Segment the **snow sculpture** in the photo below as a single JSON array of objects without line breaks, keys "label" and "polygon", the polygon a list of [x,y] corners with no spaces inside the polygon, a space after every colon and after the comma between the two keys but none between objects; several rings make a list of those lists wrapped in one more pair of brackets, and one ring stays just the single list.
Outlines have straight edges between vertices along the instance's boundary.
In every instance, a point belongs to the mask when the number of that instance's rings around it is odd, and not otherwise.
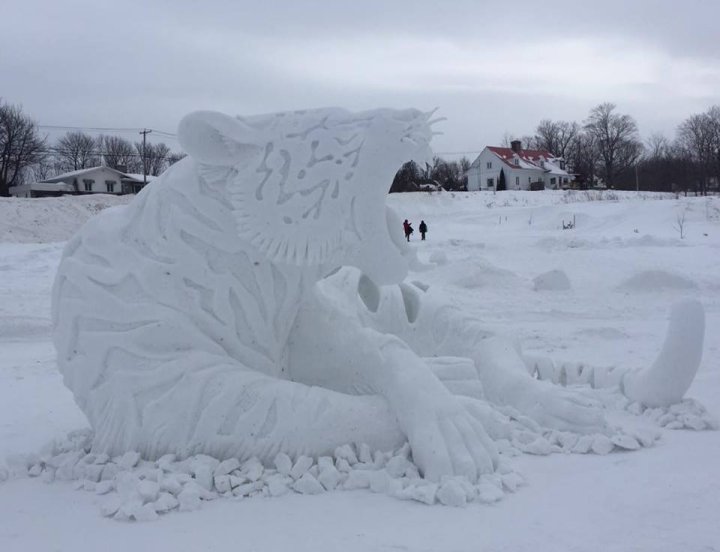
[{"label": "snow sculpture", "polygon": [[[432,133],[430,115],[414,110],[381,110],[351,113],[337,108],[239,118],[208,112],[190,114],[180,123],[179,138],[188,154],[127,206],[108,209],[93,219],[67,244],[53,290],[53,324],[60,371],[94,429],[94,451],[115,454],[132,450],[152,459],[167,453],[270,460],[279,454],[319,456],[351,441],[387,451],[409,440],[414,461],[429,479],[462,474],[473,480],[497,467],[496,439],[508,436],[508,407],[530,426],[591,434],[608,430],[599,406],[578,394],[532,377],[526,366],[542,375],[557,369],[546,361],[523,359],[514,346],[484,331],[480,324],[447,305],[436,304],[421,286],[402,282],[416,258],[402,237],[400,219],[383,204],[394,173],[403,161],[427,159]],[[679,400],[691,382],[702,351],[703,308],[689,302],[673,318],[668,345],[654,369],[618,377],[628,396],[653,406]]]}]

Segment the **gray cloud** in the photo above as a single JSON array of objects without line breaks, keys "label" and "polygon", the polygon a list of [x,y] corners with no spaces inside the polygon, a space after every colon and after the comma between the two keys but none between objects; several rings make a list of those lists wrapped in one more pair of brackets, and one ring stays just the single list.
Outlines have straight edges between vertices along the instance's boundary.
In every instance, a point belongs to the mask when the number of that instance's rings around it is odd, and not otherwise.
[{"label": "gray cloud", "polygon": [[530,133],[541,117],[582,120],[593,105],[611,100],[637,118],[644,135],[659,130],[670,134],[681,119],[720,101],[720,51],[716,23],[720,17],[720,3],[714,0],[606,2],[591,6],[577,0],[492,2],[368,1],[189,1],[124,2],[27,0],[4,6],[0,25],[0,96],[20,104],[42,124],[164,128],[173,131],[182,114],[201,107],[242,114],[325,105],[342,105],[356,110],[383,105],[394,107],[411,105],[426,109],[439,106],[448,120],[434,147],[439,151],[478,150],[487,143],[498,142],[506,131],[516,134]]}]

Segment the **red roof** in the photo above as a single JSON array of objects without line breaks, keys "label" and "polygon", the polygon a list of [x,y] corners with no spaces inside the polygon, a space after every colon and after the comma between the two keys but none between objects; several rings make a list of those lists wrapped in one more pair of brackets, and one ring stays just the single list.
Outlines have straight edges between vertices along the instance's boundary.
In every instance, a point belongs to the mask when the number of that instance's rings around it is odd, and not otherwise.
[{"label": "red roof", "polygon": [[[538,166],[539,169],[543,168],[537,163],[540,161],[540,157],[547,159],[552,159],[554,156],[549,152],[545,150],[533,150],[521,149],[517,154],[520,159],[527,162]],[[516,154],[511,148],[504,147],[488,146],[488,149],[497,155],[508,165],[514,168],[519,168],[512,163],[512,160]]]}]

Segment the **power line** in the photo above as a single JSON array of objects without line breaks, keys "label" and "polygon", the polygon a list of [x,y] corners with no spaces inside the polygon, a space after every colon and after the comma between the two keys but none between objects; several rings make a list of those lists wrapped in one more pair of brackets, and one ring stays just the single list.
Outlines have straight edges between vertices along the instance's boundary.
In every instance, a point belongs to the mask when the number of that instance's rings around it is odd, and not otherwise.
[{"label": "power line", "polygon": [[41,129],[70,130],[104,132],[138,132],[144,130],[149,130],[166,136],[175,138],[177,134],[157,129],[138,127],[89,127],[65,125],[36,125]]}]

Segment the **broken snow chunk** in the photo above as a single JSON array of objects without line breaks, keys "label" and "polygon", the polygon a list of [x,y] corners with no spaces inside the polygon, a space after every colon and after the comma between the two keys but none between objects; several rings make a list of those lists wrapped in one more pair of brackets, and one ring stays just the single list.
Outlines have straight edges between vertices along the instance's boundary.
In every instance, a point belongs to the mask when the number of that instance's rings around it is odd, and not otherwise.
[{"label": "broken snow chunk", "polygon": [[165,471],[169,471],[172,469],[172,465],[176,459],[176,455],[171,453],[172,454],[166,454],[162,456],[157,460],[156,465],[161,469]]},{"label": "broken snow chunk", "polygon": [[115,482],[112,480],[101,481],[96,483],[95,488],[95,493],[98,495],[104,495],[114,490],[115,488]]},{"label": "broken snow chunk", "polygon": [[358,448],[358,458],[361,463],[372,464],[373,460],[371,451],[370,446],[365,443],[361,443]]},{"label": "broken snow chunk", "polygon": [[189,464],[193,470],[200,465],[205,465],[210,466],[213,471],[221,463],[217,458],[204,454],[198,454],[189,458]]},{"label": "broken snow chunk", "polygon": [[373,463],[376,469],[380,469],[384,467],[388,459],[392,457],[389,453],[384,453],[381,451],[375,451],[373,454]]},{"label": "broken snow chunk", "polygon": [[82,451],[75,451],[66,453],[65,452],[64,459],[58,467],[55,475],[56,479],[67,481],[73,480],[74,469],[83,454]]},{"label": "broken snow chunk", "polygon": [[234,488],[248,482],[247,478],[243,477],[245,476],[239,476],[231,475],[229,476],[230,480],[230,484],[232,488]]},{"label": "broken snow chunk", "polygon": [[102,465],[93,464],[86,466],[85,471],[85,478],[91,481],[96,482],[100,482],[103,469]]},{"label": "broken snow chunk", "polygon": [[288,455],[283,452],[281,452],[276,455],[274,460],[274,464],[278,472],[283,475],[289,475],[292,468],[292,461]]},{"label": "broken snow chunk", "polygon": [[292,483],[292,479],[286,475],[278,474],[268,479],[267,484],[267,488],[270,496],[277,497],[281,496],[289,492],[289,484]]},{"label": "broken snow chunk", "polygon": [[338,471],[346,473],[350,472],[352,468],[351,467],[347,460],[343,458],[340,458],[336,460],[336,467]]},{"label": "broken snow chunk", "polygon": [[406,472],[412,465],[407,458],[401,455],[392,457],[385,466],[385,468],[390,476],[395,477],[395,478],[404,476]]},{"label": "broken snow chunk", "polygon": [[335,467],[331,462],[330,465],[326,465],[320,472],[317,478],[326,490],[330,491],[335,489],[340,481],[341,476],[339,471]]},{"label": "broken snow chunk", "polygon": [[504,495],[503,491],[495,484],[483,477],[476,487],[477,493],[477,500],[482,503],[488,504],[496,502],[502,499]]},{"label": "broken snow chunk", "polygon": [[655,441],[658,437],[656,434],[656,432],[648,429],[638,428],[632,429],[632,436],[644,447],[648,447],[653,446]]},{"label": "broken snow chunk", "polygon": [[154,505],[150,504],[146,504],[142,506],[134,509],[132,518],[133,517],[136,521],[140,521],[144,522],[157,520],[159,516],[155,509]]},{"label": "broken snow chunk", "polygon": [[218,465],[213,472],[214,476],[224,476],[229,474],[233,471],[241,467],[240,461],[236,458],[230,458],[225,460]]},{"label": "broken snow chunk", "polygon": [[232,492],[234,496],[248,496],[253,492],[258,490],[257,482],[249,482],[233,487]]},{"label": "broken snow chunk", "polygon": [[168,474],[161,478],[160,483],[160,490],[175,495],[179,494],[182,490],[182,484],[179,479],[178,474]]},{"label": "broken snow chunk", "polygon": [[370,474],[374,472],[367,470],[353,470],[349,472],[347,480],[343,483],[343,488],[347,490],[361,489],[370,488]]},{"label": "broken snow chunk", "polygon": [[612,443],[621,448],[628,450],[635,450],[641,447],[639,442],[633,437],[629,435],[625,434],[617,434],[610,437],[612,442]]},{"label": "broken snow chunk", "polygon": [[590,451],[593,443],[593,436],[589,435],[583,435],[578,439],[577,443],[573,447],[571,452],[576,453],[584,454]]},{"label": "broken snow chunk", "polygon": [[379,470],[370,472],[369,478],[370,484],[370,490],[375,493],[389,494],[389,491],[391,478],[386,470]]},{"label": "broken snow chunk", "polygon": [[115,483],[117,493],[126,501],[133,498],[139,498],[139,491],[138,487],[140,482],[136,475],[131,472],[121,472],[116,476]]},{"label": "broken snow chunk", "polygon": [[552,446],[548,440],[542,437],[538,437],[529,443],[520,445],[521,450],[525,452],[530,454],[541,455],[547,455],[553,452]]},{"label": "broken snow chunk", "polygon": [[515,492],[519,486],[521,486],[524,482],[523,478],[515,472],[511,473],[503,474],[501,477],[502,484],[504,488],[511,492]]},{"label": "broken snow chunk", "polygon": [[334,454],[337,460],[343,459],[347,461],[349,465],[355,465],[358,461],[357,457],[351,445],[345,444],[335,449]]},{"label": "broken snow chunk", "polygon": [[138,492],[144,503],[150,502],[154,502],[158,497],[160,490],[160,486],[157,482],[148,480],[141,480],[138,484],[137,488]]},{"label": "broken snow chunk", "polygon": [[689,414],[682,417],[682,421],[684,426],[692,429],[696,431],[706,429],[706,424],[703,419],[693,414]]},{"label": "broken snow chunk", "polygon": [[118,464],[122,469],[129,470],[135,467],[138,463],[140,459],[140,454],[135,451],[128,451],[120,457]]},{"label": "broken snow chunk", "polygon": [[164,513],[174,509],[179,506],[179,500],[169,493],[165,492],[161,492],[156,501],[150,504],[157,513]]},{"label": "broken snow chunk", "polygon": [[213,500],[217,498],[217,493],[210,491],[198,484],[195,480],[191,480],[183,486],[183,491],[189,490],[194,493],[198,494],[199,498],[203,500]]},{"label": "broken snow chunk", "polygon": [[103,500],[100,507],[101,514],[105,517],[109,517],[115,515],[119,509],[122,504],[122,499],[117,495],[111,495]]},{"label": "broken snow chunk", "polygon": [[180,511],[193,511],[199,509],[201,506],[199,486],[190,487],[189,483],[177,497]]},{"label": "broken snow chunk", "polygon": [[579,438],[578,435],[568,432],[561,432],[558,436],[558,441],[563,450],[567,452],[571,451],[573,447],[577,444]]},{"label": "broken snow chunk", "polygon": [[446,506],[459,507],[465,506],[467,501],[466,493],[462,485],[453,478],[448,478],[442,483],[437,491],[437,498],[439,502]]},{"label": "broken snow chunk", "polygon": [[252,457],[243,464],[241,472],[243,476],[247,478],[250,481],[256,481],[260,479],[263,473],[264,469],[263,465],[257,457]]},{"label": "broken snow chunk", "polygon": [[109,456],[105,453],[99,453],[101,454],[97,454],[93,462],[93,463],[97,465],[101,465],[106,464],[109,460]]},{"label": "broken snow chunk", "polygon": [[289,474],[294,480],[300,479],[311,467],[314,461],[310,456],[301,455],[296,461]]},{"label": "broken snow chunk", "polygon": [[43,482],[47,483],[51,483],[55,480],[55,476],[56,470],[50,466],[46,466],[46,468],[43,472],[40,478]]},{"label": "broken snow chunk", "polygon": [[231,491],[232,488],[229,475],[216,475],[214,478],[214,486],[217,492],[224,493]]},{"label": "broken snow chunk", "polygon": [[398,497],[418,501],[430,505],[435,503],[439,487],[436,483],[423,481],[417,484],[411,484],[400,492]]},{"label": "broken snow chunk", "polygon": [[594,437],[591,448],[593,452],[597,454],[604,455],[609,453],[613,450],[614,446],[613,442],[605,435],[599,434]]},{"label": "broken snow chunk", "polygon": [[211,491],[213,487],[213,468],[208,464],[203,463],[199,463],[194,466],[194,474],[196,482],[207,491]]},{"label": "broken snow chunk", "polygon": [[31,477],[35,477],[40,476],[43,470],[42,466],[38,463],[39,464],[34,464],[28,471],[28,475]]},{"label": "broken snow chunk", "polygon": [[324,492],[323,486],[309,473],[304,473],[293,485],[293,489],[297,492],[303,494],[318,494]]}]

